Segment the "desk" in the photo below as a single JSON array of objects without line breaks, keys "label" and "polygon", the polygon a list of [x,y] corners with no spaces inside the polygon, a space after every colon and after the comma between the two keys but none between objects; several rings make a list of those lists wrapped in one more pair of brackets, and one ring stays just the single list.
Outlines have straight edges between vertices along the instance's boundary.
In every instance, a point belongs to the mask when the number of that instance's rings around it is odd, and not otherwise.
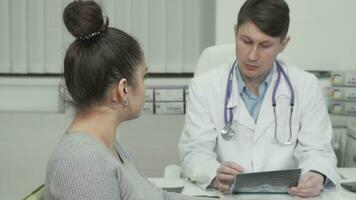
[{"label": "desk", "polygon": [[[201,195],[220,196],[221,199],[234,200],[252,200],[250,199],[256,200],[260,199],[261,200],[280,200],[299,199],[303,199],[298,197],[293,197],[289,195],[281,194],[271,194],[269,195],[253,194],[225,195],[219,192],[213,191],[206,191],[202,189],[198,186],[184,179],[180,178],[149,178],[149,180],[155,184],[160,187],[173,187],[176,183],[176,186],[184,186],[182,193],[188,195],[192,196],[197,195]],[[356,193],[349,192],[341,187],[338,187],[337,191],[329,192],[322,192],[320,196],[309,199],[320,200],[356,200]],[[338,172],[342,178],[341,177],[341,182],[356,181],[356,168],[338,168]]]}]

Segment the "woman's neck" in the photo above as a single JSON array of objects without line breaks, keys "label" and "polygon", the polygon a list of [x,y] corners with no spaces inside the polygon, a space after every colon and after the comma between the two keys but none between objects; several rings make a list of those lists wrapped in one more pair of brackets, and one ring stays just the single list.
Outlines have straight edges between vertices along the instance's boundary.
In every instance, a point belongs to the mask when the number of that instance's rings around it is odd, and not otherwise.
[{"label": "woman's neck", "polygon": [[75,116],[71,124],[68,129],[68,132],[82,132],[91,136],[97,139],[101,142],[111,150],[114,151],[116,147],[114,147],[116,136],[116,131],[118,126],[120,122],[118,116],[114,112],[107,110],[97,110],[93,111],[83,112],[78,112]]}]

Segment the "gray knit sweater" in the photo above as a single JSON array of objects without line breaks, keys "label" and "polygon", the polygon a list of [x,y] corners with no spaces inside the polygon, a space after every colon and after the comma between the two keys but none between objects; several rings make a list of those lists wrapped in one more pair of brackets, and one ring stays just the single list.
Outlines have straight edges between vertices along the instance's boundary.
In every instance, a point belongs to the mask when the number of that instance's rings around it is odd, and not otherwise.
[{"label": "gray knit sweater", "polygon": [[129,155],[117,142],[115,146],[122,157],[124,163],[122,163],[114,157],[110,151],[101,143],[87,134],[83,133],[71,133],[63,136],[59,144],[54,151],[48,163],[45,185],[45,200],[59,199],[68,200],[81,199],[90,200],[130,200],[134,199],[145,200],[177,200],[192,199],[192,197],[185,196],[173,193],[165,192],[155,186],[146,179],[142,175]]}]

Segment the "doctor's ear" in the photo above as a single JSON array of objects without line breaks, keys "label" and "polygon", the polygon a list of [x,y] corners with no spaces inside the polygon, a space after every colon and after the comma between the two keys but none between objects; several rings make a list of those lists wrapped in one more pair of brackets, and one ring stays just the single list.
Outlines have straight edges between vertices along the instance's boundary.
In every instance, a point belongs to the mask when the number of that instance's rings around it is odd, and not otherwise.
[{"label": "doctor's ear", "polygon": [[279,51],[280,54],[287,46],[290,40],[290,38],[291,37],[287,36],[281,41],[281,47]]}]

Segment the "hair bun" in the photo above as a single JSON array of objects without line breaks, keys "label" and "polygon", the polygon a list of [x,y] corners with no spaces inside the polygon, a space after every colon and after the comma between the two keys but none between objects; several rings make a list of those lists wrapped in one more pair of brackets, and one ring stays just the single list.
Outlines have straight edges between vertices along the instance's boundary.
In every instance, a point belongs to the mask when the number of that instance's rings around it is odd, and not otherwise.
[{"label": "hair bun", "polygon": [[105,29],[107,25],[104,24],[104,20],[101,7],[94,1],[83,1],[79,0],[69,3],[65,8],[63,12],[63,20],[65,25],[67,29],[73,36],[77,38],[79,37],[88,35]]}]

